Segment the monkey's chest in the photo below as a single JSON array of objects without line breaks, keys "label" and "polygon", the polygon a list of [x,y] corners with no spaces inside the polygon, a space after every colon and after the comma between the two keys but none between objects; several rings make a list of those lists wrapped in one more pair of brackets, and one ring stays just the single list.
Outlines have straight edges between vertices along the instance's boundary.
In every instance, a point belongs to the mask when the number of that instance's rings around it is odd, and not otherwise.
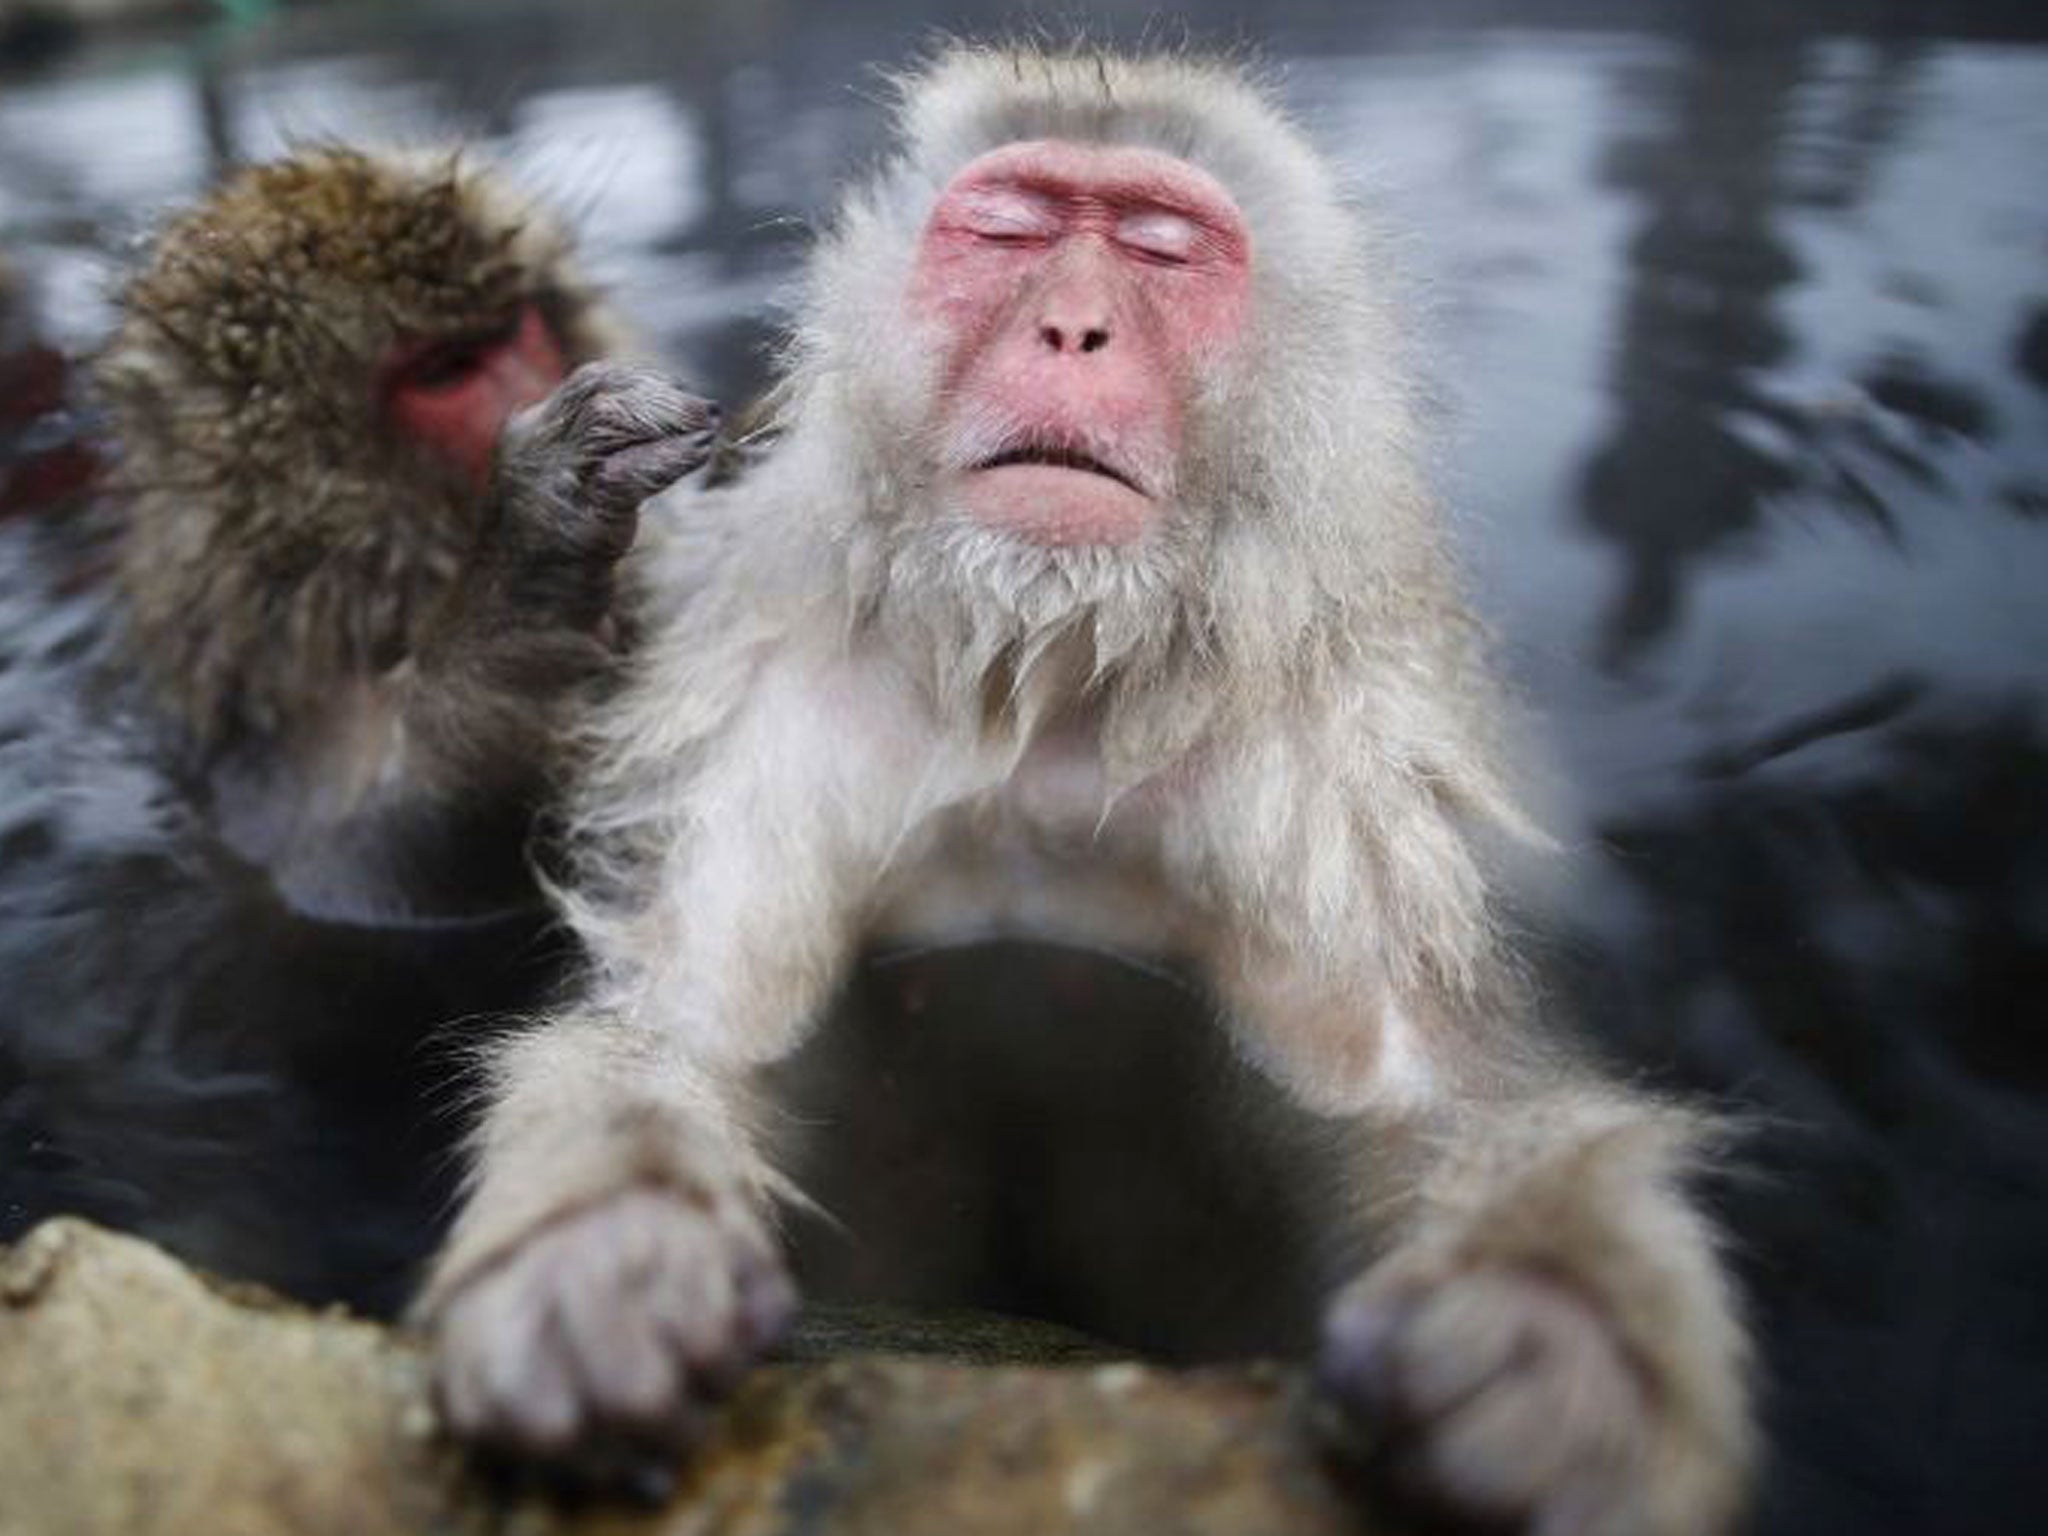
[{"label": "monkey's chest", "polygon": [[880,930],[888,936],[963,941],[992,935],[1076,939],[1107,946],[1163,947],[1172,924],[1157,874],[1157,817],[1147,794],[1114,796],[1091,733],[1076,729],[1047,733],[1000,783],[938,818],[921,856],[901,869],[885,894]]},{"label": "monkey's chest", "polygon": [[985,835],[1052,857],[1084,859],[1099,854],[1105,833],[1115,841],[1125,841],[1142,831],[1133,815],[1113,802],[1109,782],[1093,735],[1081,728],[1054,731],[1033,744],[1008,780],[991,795],[979,818]]}]

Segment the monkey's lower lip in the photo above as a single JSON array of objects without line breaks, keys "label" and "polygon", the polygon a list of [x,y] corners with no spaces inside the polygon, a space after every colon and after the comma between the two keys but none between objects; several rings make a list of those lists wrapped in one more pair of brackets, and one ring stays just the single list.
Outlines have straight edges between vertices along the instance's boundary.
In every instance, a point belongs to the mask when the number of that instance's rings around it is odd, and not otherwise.
[{"label": "monkey's lower lip", "polygon": [[975,466],[976,473],[1024,465],[1068,470],[1095,475],[1108,479],[1140,495],[1146,495],[1145,490],[1132,477],[1115,467],[1081,451],[1065,449],[1031,448],[1017,448],[997,455]]},{"label": "monkey's lower lip", "polygon": [[1156,508],[1152,499],[1116,473],[1029,457],[986,466],[966,475],[961,488],[966,509],[980,523],[1041,546],[1119,546],[1139,540],[1153,521]]}]

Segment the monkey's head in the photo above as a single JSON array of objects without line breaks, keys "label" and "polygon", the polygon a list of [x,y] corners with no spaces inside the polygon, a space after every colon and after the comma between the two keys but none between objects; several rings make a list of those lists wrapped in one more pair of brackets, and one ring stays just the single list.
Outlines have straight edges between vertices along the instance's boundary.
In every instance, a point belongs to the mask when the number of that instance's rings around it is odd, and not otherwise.
[{"label": "monkey's head", "polygon": [[274,732],[344,678],[374,676],[406,656],[476,538],[495,442],[507,415],[548,393],[573,366],[612,348],[611,325],[570,270],[563,231],[454,156],[412,159],[331,149],[241,171],[161,232],[149,263],[121,295],[121,323],[97,370],[121,455],[115,479],[123,510],[119,566],[138,654],[203,743]]},{"label": "monkey's head", "polygon": [[792,352],[798,458],[844,467],[846,499],[864,509],[879,605],[944,614],[964,666],[1037,653],[1051,635],[1088,633],[1099,676],[1185,654],[1281,668],[1304,650],[1304,634],[1371,593],[1441,587],[1436,522],[1413,441],[1418,413],[1386,260],[1325,164],[1242,69],[1198,60],[954,48],[905,85],[899,155],[847,205],[822,245]]}]

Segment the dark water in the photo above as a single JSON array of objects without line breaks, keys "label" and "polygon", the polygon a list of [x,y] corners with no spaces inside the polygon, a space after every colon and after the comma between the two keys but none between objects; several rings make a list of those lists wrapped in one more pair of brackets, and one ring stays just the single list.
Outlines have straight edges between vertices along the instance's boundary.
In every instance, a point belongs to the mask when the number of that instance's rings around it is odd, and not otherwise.
[{"label": "dark water", "polygon": [[[2048,654],[2048,18],[2023,5],[1322,5],[1184,6],[1171,26],[1133,10],[1104,30],[1252,42],[1286,69],[1286,91],[1333,157],[1411,235],[1450,406],[1445,463],[1485,608],[1551,739],[1560,799],[1585,853],[1556,958],[1580,1009],[1635,1074],[1763,1113],[1747,1179],[1722,1197],[1765,1344],[1774,1460],[1760,1523],[1771,1532],[1986,1532],[2034,1528],[2048,1483]],[[741,399],[761,379],[766,316],[810,215],[881,137],[874,64],[902,60],[934,23],[984,30],[1008,7],[723,5],[329,6],[247,26],[89,42],[0,78],[0,251],[27,281],[34,324],[64,346],[87,346],[105,325],[105,281],[154,208],[199,189],[217,163],[311,136],[479,140],[580,217],[592,264],[654,341],[716,394]],[[200,1063],[109,1003],[94,1035],[58,1035],[88,985],[45,945],[51,979],[0,999],[0,1228],[70,1201],[229,1254],[304,1291],[389,1304],[434,1196],[408,1106],[431,1085],[408,1030],[438,1005],[394,940],[300,932],[250,897],[246,942],[286,953],[275,996],[301,996],[306,974],[360,975],[350,944],[386,945],[386,994],[335,991],[279,1045],[260,988],[223,1000]],[[479,940],[476,974],[535,952],[526,933]]]}]

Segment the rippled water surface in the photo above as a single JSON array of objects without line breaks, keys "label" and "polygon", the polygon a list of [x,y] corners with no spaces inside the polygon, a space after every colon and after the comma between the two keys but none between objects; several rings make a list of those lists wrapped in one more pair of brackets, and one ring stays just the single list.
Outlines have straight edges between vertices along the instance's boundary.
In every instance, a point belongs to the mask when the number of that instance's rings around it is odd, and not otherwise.
[{"label": "rippled water surface", "polygon": [[[1763,1520],[1773,1532],[2018,1530],[2048,1491],[2038,1449],[2048,1435],[2048,342],[2048,27],[2019,6],[1276,5],[1185,9],[1190,35],[1258,44],[1319,141],[1400,229],[1446,397],[1443,462],[1483,603],[1551,741],[1559,795],[1586,855],[1558,957],[1580,1007],[1638,1075],[1763,1111],[1750,1179],[1724,1197],[1766,1342],[1775,1460]],[[903,60],[932,24],[993,25],[997,6],[579,5],[316,6],[207,30],[91,38],[0,75],[0,254],[26,283],[33,327],[69,349],[89,347],[107,323],[107,281],[156,210],[201,188],[219,163],[315,137],[474,141],[578,216],[591,266],[681,370],[729,400],[759,385],[773,301],[833,185],[880,142],[878,64]],[[0,1232],[68,1203],[159,1229],[388,1221],[348,1190],[395,1157],[377,1076],[304,1112],[326,1129],[310,1142],[279,1131],[272,1084],[308,1067],[265,1056],[236,1084],[272,1105],[178,1093],[189,1063],[155,1062],[149,1092],[189,1113],[128,1119],[123,1072],[51,1033],[67,1014],[22,988],[0,999]],[[389,1299],[345,1234],[327,1231],[272,1267],[308,1292]],[[63,1071],[105,1082],[103,1121],[59,1135],[39,1110]]]}]

